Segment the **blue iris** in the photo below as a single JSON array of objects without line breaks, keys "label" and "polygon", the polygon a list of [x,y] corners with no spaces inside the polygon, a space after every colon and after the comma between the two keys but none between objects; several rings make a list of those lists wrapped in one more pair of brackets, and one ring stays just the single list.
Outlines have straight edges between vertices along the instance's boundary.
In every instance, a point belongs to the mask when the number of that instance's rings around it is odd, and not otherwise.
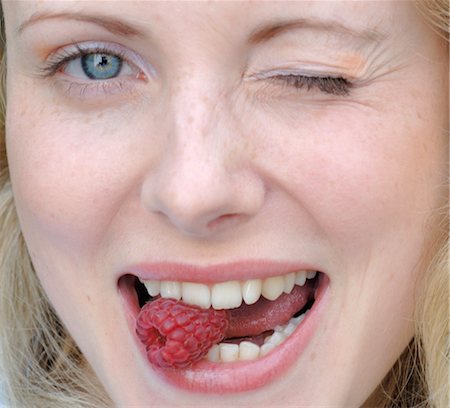
[{"label": "blue iris", "polygon": [[97,53],[93,53],[82,56],[81,61],[82,68],[85,74],[90,78],[96,80],[108,79],[116,77],[120,73],[122,66],[122,60],[120,57],[108,54]]}]

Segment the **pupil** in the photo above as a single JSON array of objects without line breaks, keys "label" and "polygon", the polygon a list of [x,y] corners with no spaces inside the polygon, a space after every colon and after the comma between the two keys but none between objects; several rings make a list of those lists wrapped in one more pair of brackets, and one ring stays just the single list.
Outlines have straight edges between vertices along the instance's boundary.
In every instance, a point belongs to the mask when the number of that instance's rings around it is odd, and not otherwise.
[{"label": "pupil", "polygon": [[109,65],[107,57],[102,55],[101,58],[101,60],[98,65],[100,65],[100,68],[103,69],[105,65]]},{"label": "pupil", "polygon": [[110,79],[115,77],[119,74],[122,67],[122,60],[118,57],[113,55],[94,53],[92,54],[87,54],[81,58],[81,62],[82,68],[87,77],[91,79],[95,79],[99,80],[104,79]]}]

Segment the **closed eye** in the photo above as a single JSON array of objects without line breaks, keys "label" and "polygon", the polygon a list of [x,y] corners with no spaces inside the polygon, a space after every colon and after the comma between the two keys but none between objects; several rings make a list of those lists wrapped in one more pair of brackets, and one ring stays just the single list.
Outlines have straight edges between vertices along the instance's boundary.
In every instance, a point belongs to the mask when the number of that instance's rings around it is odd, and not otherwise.
[{"label": "closed eye", "polygon": [[284,75],[277,75],[267,78],[270,81],[284,84],[284,85],[298,89],[303,89],[307,91],[317,90],[326,94],[340,96],[349,96],[353,84],[343,77],[323,76],[310,76],[294,74],[288,74]]}]

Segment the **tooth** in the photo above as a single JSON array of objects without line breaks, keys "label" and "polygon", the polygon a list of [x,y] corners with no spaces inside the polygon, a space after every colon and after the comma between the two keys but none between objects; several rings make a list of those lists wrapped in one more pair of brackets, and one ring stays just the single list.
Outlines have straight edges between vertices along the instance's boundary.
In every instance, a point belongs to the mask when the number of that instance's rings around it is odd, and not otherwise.
[{"label": "tooth", "polygon": [[180,300],[182,295],[181,288],[181,284],[180,282],[170,281],[162,281],[160,287],[160,292],[162,297],[165,298],[172,298],[178,300]]},{"label": "tooth", "polygon": [[296,328],[296,325],[290,322],[284,329],[283,332],[286,336],[288,336],[294,332]]},{"label": "tooth", "polygon": [[298,271],[300,272],[296,272],[295,284],[300,285],[298,286],[302,286],[305,284],[306,280],[306,271]]},{"label": "tooth", "polygon": [[211,292],[211,302],[214,309],[228,309],[235,308],[239,307],[242,303],[241,284],[237,281],[230,281],[228,282],[220,283],[213,285]]},{"label": "tooth", "polygon": [[260,352],[260,347],[253,343],[248,341],[242,341],[239,345],[239,359],[242,360],[253,360],[257,358],[259,356]]},{"label": "tooth", "polygon": [[290,322],[296,325],[297,326],[301,323],[305,316],[305,314],[303,314],[299,316],[291,319]]},{"label": "tooth", "polygon": [[202,308],[208,309],[211,305],[211,294],[209,286],[203,284],[188,282],[183,282],[182,287],[182,298],[184,302],[192,305],[196,305]]},{"label": "tooth", "polygon": [[275,277],[271,277],[264,280],[262,288],[262,295],[267,299],[272,301],[277,299],[283,292],[284,286],[284,278],[281,276],[277,276]]},{"label": "tooth", "polygon": [[232,362],[238,360],[239,354],[239,345],[235,344],[225,343],[221,343],[219,344],[220,350],[220,358],[222,362]]},{"label": "tooth", "polygon": [[149,281],[144,281],[142,282],[145,286],[149,295],[153,297],[159,295],[160,291],[160,281],[155,281],[147,280]]},{"label": "tooth", "polygon": [[315,278],[315,277],[317,273],[316,271],[308,271],[307,274],[307,279],[311,279]]},{"label": "tooth", "polygon": [[246,280],[242,286],[242,293],[244,302],[249,305],[254,303],[257,302],[261,295],[262,287],[262,283],[261,279],[255,279],[251,280]]},{"label": "tooth", "polygon": [[268,344],[270,343],[276,346],[280,345],[285,339],[285,336],[280,332],[275,332],[269,337]]},{"label": "tooth", "polygon": [[295,284],[295,272],[285,275],[284,279],[285,281],[284,288],[284,292],[288,294],[291,292]]},{"label": "tooth", "polygon": [[219,345],[215,344],[217,345],[213,345],[208,352],[207,357],[208,360],[212,362],[219,362],[220,360],[220,349]]},{"label": "tooth", "polygon": [[264,344],[260,347],[260,355],[263,356],[270,352],[272,350],[277,346],[274,345],[269,342]]}]

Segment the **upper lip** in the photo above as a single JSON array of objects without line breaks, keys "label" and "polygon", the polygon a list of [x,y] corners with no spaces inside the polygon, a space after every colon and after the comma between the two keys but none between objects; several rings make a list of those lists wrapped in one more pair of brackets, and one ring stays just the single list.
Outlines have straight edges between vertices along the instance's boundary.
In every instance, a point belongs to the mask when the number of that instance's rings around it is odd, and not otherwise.
[{"label": "upper lip", "polygon": [[229,263],[221,263],[202,266],[183,263],[167,262],[139,263],[126,268],[125,273],[134,275],[143,280],[189,281],[190,282],[207,283],[226,282],[224,281],[262,278],[287,274],[293,272],[305,270],[313,270],[320,271],[315,266],[301,262],[293,262],[266,260],[243,260]]}]

